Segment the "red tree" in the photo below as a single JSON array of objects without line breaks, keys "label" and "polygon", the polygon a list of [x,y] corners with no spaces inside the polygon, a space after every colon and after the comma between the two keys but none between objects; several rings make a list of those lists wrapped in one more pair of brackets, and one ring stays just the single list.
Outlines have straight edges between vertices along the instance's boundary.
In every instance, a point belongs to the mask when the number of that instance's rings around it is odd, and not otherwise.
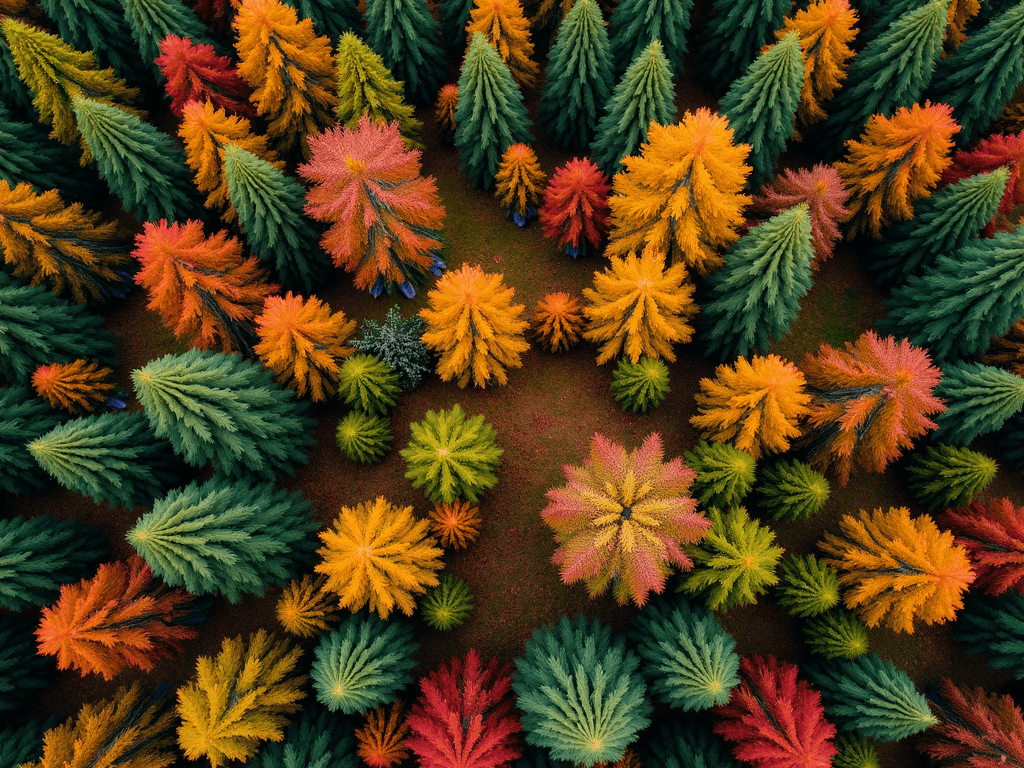
[{"label": "red tree", "polygon": [[1012,229],[1016,222],[1005,217],[1014,207],[1024,202],[1024,176],[1021,172],[1021,166],[1024,161],[1024,133],[1007,135],[995,133],[979,141],[972,151],[960,150],[954,154],[950,167],[946,169],[942,177],[943,183],[952,183],[977,174],[989,172],[1004,166],[1009,169],[1010,177],[998,210],[1003,216],[999,216],[982,231],[984,235],[990,237],[995,233],[997,221],[1003,229]]},{"label": "red tree", "polygon": [[933,699],[939,710],[940,722],[926,731],[917,743],[917,749],[932,759],[937,766],[964,768],[1005,768],[1024,765],[1024,717],[1010,696],[990,694],[981,688],[959,690],[949,679],[942,679],[938,696]]},{"label": "red tree", "polygon": [[588,246],[597,248],[607,232],[609,211],[608,200],[610,184],[606,176],[595,163],[587,159],[575,158],[556,170],[544,193],[542,205],[539,211],[540,221],[545,237],[558,240],[559,245],[565,245],[567,254],[575,257],[581,253],[586,253]]},{"label": "red tree", "polygon": [[421,694],[406,720],[411,733],[405,743],[416,755],[422,768],[492,768],[517,759],[522,752],[518,737],[521,727],[515,712],[515,698],[512,694],[511,664],[501,665],[494,656],[484,668],[475,649],[470,649],[464,658],[457,657],[421,680]]},{"label": "red tree", "polygon": [[196,45],[188,38],[183,38],[176,35],[169,35],[160,42],[161,55],[155,60],[167,81],[165,87],[167,93],[172,99],[171,110],[178,118],[182,116],[185,104],[190,101],[204,102],[208,100],[217,107],[247,117],[255,117],[255,110],[249,101],[250,89],[240,77],[230,59],[215,54],[213,47],[207,44]]},{"label": "red tree", "polygon": [[752,763],[757,768],[829,768],[836,749],[831,740],[837,730],[825,718],[820,696],[807,682],[797,678],[798,666],[767,657],[743,657],[740,666],[741,684],[732,691],[729,702],[714,709],[719,719],[714,726],[714,731],[733,743],[733,752],[737,759]]},{"label": "red tree", "polygon": [[947,510],[939,519],[940,525],[952,531],[958,544],[967,550],[976,574],[975,585],[991,595],[998,595],[1008,590],[1024,592],[1024,507],[1017,507],[1007,497],[986,502],[975,502],[959,510]]}]

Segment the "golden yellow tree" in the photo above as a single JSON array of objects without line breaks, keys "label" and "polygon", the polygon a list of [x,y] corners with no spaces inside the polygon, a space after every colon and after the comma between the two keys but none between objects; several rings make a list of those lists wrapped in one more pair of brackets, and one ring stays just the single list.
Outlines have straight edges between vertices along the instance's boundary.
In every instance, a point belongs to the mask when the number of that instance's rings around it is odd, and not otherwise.
[{"label": "golden yellow tree", "polygon": [[599,344],[598,364],[604,364],[622,353],[634,364],[643,356],[675,361],[672,344],[689,342],[694,331],[688,320],[699,311],[692,297],[695,288],[688,281],[686,266],[678,263],[666,268],[664,255],[653,245],[649,245],[640,256],[630,252],[625,258],[611,257],[611,265],[602,272],[595,272],[593,288],[584,289],[586,328],[584,338]]},{"label": "golden yellow tree", "polygon": [[951,0],[948,12],[948,25],[946,30],[945,45],[948,50],[954,50],[967,40],[967,36],[965,32],[967,24],[981,11],[981,5],[979,0]]},{"label": "golden yellow tree", "polygon": [[526,307],[512,303],[515,290],[503,284],[503,274],[487,274],[479,267],[464,263],[458,270],[447,271],[428,295],[428,306],[418,312],[427,325],[421,339],[428,349],[441,354],[436,371],[443,381],[456,380],[459,387],[465,387],[472,381],[477,387],[484,387],[493,381],[500,385],[507,384],[507,368],[521,368],[520,355],[530,347],[524,335],[529,322],[519,319]]},{"label": "golden yellow tree", "polygon": [[430,521],[413,517],[412,507],[396,507],[381,496],[372,501],[363,502],[353,507],[343,507],[329,529],[318,534],[324,545],[317,551],[322,560],[314,570],[327,576],[325,588],[339,596],[339,607],[357,611],[367,606],[385,620],[395,608],[408,616],[412,614],[416,606],[414,597],[439,584],[436,574],[443,566],[441,559],[443,552],[438,543],[428,532]]},{"label": "golden yellow tree", "polygon": [[485,35],[489,43],[496,49],[508,68],[517,85],[522,89],[532,88],[538,72],[538,64],[530,59],[533,52],[533,44],[530,36],[529,23],[524,14],[522,5],[516,0],[474,0],[466,33],[468,39],[472,38],[473,33],[479,32]]},{"label": "golden yellow tree", "polygon": [[721,266],[722,259],[718,252],[739,239],[738,229],[743,223],[742,209],[751,201],[742,191],[751,170],[746,161],[750,151],[749,144],[733,144],[733,133],[724,117],[703,107],[693,113],[687,112],[679,123],[667,127],[651,122],[646,143],[642,145],[640,155],[623,159],[624,171],[615,175],[609,205],[611,212],[611,231],[606,255],[619,256],[653,245],[673,263],[680,262],[704,275]]},{"label": "golden yellow tree", "polygon": [[541,200],[546,176],[541,169],[534,151],[530,146],[522,143],[516,143],[509,146],[504,152],[495,177],[496,185],[495,193],[501,205],[519,226],[523,226],[528,219],[536,215],[536,210]]},{"label": "golden yellow tree", "polygon": [[737,359],[732,366],[722,365],[717,368],[715,379],[700,379],[701,392],[695,395],[699,414],[690,419],[690,423],[701,432],[703,437],[714,442],[732,441],[736,447],[749,453],[756,459],[768,454],[784,452],[801,433],[799,421],[810,412],[810,399],[803,374],[794,364],[774,355]]},{"label": "golden yellow tree", "polygon": [[309,574],[304,574],[301,580],[292,580],[284,589],[276,605],[276,613],[279,624],[290,634],[305,638],[312,637],[329,629],[329,625],[337,618],[336,600],[333,594],[325,590],[326,578],[323,574],[313,577]]}]

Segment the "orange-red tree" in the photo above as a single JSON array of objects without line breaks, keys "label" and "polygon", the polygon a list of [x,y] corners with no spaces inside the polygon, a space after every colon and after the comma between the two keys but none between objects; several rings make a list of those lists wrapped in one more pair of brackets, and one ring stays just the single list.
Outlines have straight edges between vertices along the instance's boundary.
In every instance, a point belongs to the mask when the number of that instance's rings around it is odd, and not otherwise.
[{"label": "orange-red tree", "polygon": [[366,715],[366,722],[364,726],[356,730],[357,754],[369,768],[389,768],[400,763],[409,756],[409,751],[404,745],[409,730],[404,717],[402,701],[394,701],[389,710],[382,706],[370,711]]},{"label": "orange-red tree", "polygon": [[474,0],[466,30],[466,37],[472,38],[473,33],[479,32],[484,34],[490,44],[496,49],[508,68],[517,85],[524,90],[532,87],[538,72],[538,64],[531,60],[533,45],[530,35],[529,23],[524,14],[522,6],[518,0]]},{"label": "orange-red tree", "polygon": [[435,107],[435,122],[443,142],[449,145],[453,143],[456,128],[455,117],[458,101],[458,84],[445,84],[439,91]]},{"label": "orange-red tree", "polygon": [[240,78],[234,65],[227,57],[217,55],[211,45],[202,43],[196,44],[189,38],[171,34],[163,38],[160,43],[160,56],[153,61],[159,67],[166,81],[165,90],[172,100],[170,110],[181,118],[185,104],[191,101],[203,102],[209,101],[216,107],[247,117],[254,117],[256,112],[249,100],[250,90],[246,83]]},{"label": "orange-red tree", "polygon": [[940,523],[952,531],[956,538],[956,542],[967,550],[977,575],[975,587],[991,595],[999,595],[1009,590],[1024,593],[1024,507],[1019,507],[1006,497],[994,500],[974,502],[960,509],[948,509],[939,519]]},{"label": "orange-red tree", "polygon": [[534,335],[543,348],[551,352],[565,351],[580,341],[584,328],[583,310],[578,299],[564,292],[555,292],[546,295],[538,301],[530,320],[532,330]]},{"label": "orange-red tree", "polygon": [[544,192],[543,202],[538,212],[545,237],[557,240],[560,246],[564,245],[566,253],[574,258],[587,252],[589,248],[598,248],[607,232],[609,207],[607,199],[610,189],[608,179],[596,164],[588,159],[575,158],[556,170]]},{"label": "orange-red tree", "polygon": [[111,403],[111,397],[115,391],[112,369],[105,367],[94,361],[80,359],[67,363],[52,363],[38,366],[32,374],[32,386],[36,393],[56,409],[65,410],[76,415],[95,412],[103,406]]},{"label": "orange-red tree", "polygon": [[1024,765],[1024,715],[1011,696],[990,693],[981,688],[958,688],[948,679],[942,679],[937,695],[930,697],[938,712],[939,723],[928,729],[916,743],[916,748],[931,759],[938,768],[1002,768]]}]

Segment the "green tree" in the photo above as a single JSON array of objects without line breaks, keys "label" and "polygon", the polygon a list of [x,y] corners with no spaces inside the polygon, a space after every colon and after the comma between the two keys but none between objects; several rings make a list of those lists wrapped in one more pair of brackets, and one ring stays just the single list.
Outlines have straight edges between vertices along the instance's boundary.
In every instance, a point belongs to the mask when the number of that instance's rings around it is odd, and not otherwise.
[{"label": "green tree", "polygon": [[851,660],[815,662],[801,667],[808,678],[820,691],[827,716],[842,731],[853,731],[858,735],[882,742],[896,741],[920,732],[938,722],[923,695],[917,691],[911,678],[904,672],[873,652]]},{"label": "green tree", "polygon": [[568,148],[585,148],[591,140],[600,114],[610,98],[614,80],[609,50],[608,34],[596,0],[575,0],[572,7],[559,26],[555,42],[548,56],[545,82],[542,94],[539,115],[547,133],[558,146]]},{"label": "green tree", "polygon": [[855,659],[868,652],[868,638],[867,631],[862,622],[852,613],[836,608],[818,616],[811,617],[805,622],[804,631],[806,640],[812,652],[829,659]]},{"label": "green tree", "polygon": [[348,357],[340,368],[338,382],[338,396],[351,406],[369,414],[386,414],[389,408],[395,405],[401,391],[398,374],[379,359],[370,354],[358,353]]},{"label": "green tree", "polygon": [[952,445],[966,446],[974,440],[977,436],[998,430],[1008,419],[1021,412],[1024,407],[1024,379],[1007,371],[978,363],[959,362],[946,364],[942,369],[943,376],[934,394],[946,404],[946,410],[934,417],[938,426],[932,434],[933,439]]},{"label": "green tree", "polygon": [[755,351],[766,352],[771,341],[778,340],[787,333],[799,310],[800,301],[810,289],[813,253],[810,217],[807,204],[799,204],[753,228],[725,252],[723,267],[709,276],[707,283],[708,301],[703,305],[700,319],[704,332],[706,355],[717,354],[722,363]]},{"label": "green tree", "polygon": [[148,504],[176,479],[177,462],[169,444],[155,436],[145,415],[135,413],[111,413],[74,419],[51,430],[29,442],[26,447],[38,463],[62,485],[78,493],[92,497],[98,503],[105,501],[112,505],[121,504],[130,509],[141,504]]},{"label": "green tree", "polygon": [[614,7],[609,24],[609,33],[615,73],[622,73],[651,42],[657,40],[663,46],[665,54],[676,76],[682,76],[687,45],[686,37],[690,27],[694,0],[622,0]]},{"label": "green tree", "polygon": [[[25,114],[13,104],[5,103],[0,92],[0,180],[6,181],[12,188],[23,182],[31,183],[39,193],[56,188],[67,198],[78,200],[95,192],[96,185],[79,166],[76,152],[47,138],[46,133],[36,124],[16,120],[14,109],[20,114]],[[0,70],[0,81],[4,75]]]},{"label": "green tree", "polygon": [[306,462],[306,450],[314,443],[311,432],[315,422],[307,416],[305,401],[297,400],[293,391],[275,382],[272,373],[260,364],[247,361],[235,355],[190,350],[182,355],[168,354],[131,373],[136,392],[156,434],[170,439],[175,451],[193,466],[202,466],[210,461],[218,473],[240,476],[248,472],[271,478],[279,474],[292,474],[296,465]]},{"label": "green tree", "polygon": [[964,448],[946,445],[927,446],[913,453],[906,468],[908,486],[917,501],[930,511],[941,511],[947,508],[957,508],[967,506],[995,477],[998,467],[994,460],[983,454]]},{"label": "green tree", "polygon": [[668,368],[662,360],[643,356],[635,363],[624,357],[619,359],[617,366],[612,378],[611,391],[617,402],[626,410],[633,412],[645,412],[650,409],[655,408],[663,402],[669,393],[669,375]]},{"label": "green tree", "polygon": [[310,505],[298,492],[275,488],[273,484],[215,478],[201,485],[196,482],[170,492],[154,502],[152,510],[141,517],[127,535],[127,540],[150,566],[154,574],[171,586],[182,586],[193,595],[220,594],[235,604],[246,594],[263,595],[267,585],[284,585],[304,565],[315,545],[309,536],[318,526],[310,517]]},{"label": "green tree", "polygon": [[363,27],[363,19],[356,0],[281,0],[287,5],[296,9],[300,18],[312,20],[317,31],[328,36],[335,45],[343,34],[350,31],[357,32],[361,31]]},{"label": "green tree", "polygon": [[51,408],[26,386],[0,387],[0,490],[13,495],[23,494],[45,486],[49,479],[47,473],[40,467],[26,447],[27,443],[66,421],[68,416]]},{"label": "green tree", "polygon": [[160,55],[160,42],[169,35],[188,38],[196,45],[205,44],[214,45],[205,26],[190,8],[180,0],[121,0],[124,16],[127,20],[131,32],[143,60],[151,63],[158,83],[164,83],[164,78],[159,66],[153,63]]},{"label": "green tree", "polygon": [[0,606],[13,611],[50,604],[57,596],[62,585],[76,581],[92,573],[94,566],[107,555],[104,539],[99,531],[74,520],[63,520],[44,514],[28,519],[20,516],[0,521]]},{"label": "green tree", "polygon": [[748,159],[752,169],[748,182],[750,188],[756,189],[773,178],[776,161],[794,134],[796,113],[799,105],[805,72],[800,37],[797,32],[790,32],[751,63],[744,74],[734,81],[720,103],[719,110],[727,119],[734,132],[734,143],[748,143],[752,148]]},{"label": "green tree", "polygon": [[590,767],[600,762],[614,762],[622,757],[625,749],[650,722],[651,706],[647,699],[644,680],[638,669],[641,660],[627,645],[626,639],[598,621],[581,618],[571,620],[563,616],[556,626],[547,625],[535,631],[526,643],[523,654],[515,660],[513,683],[527,744],[548,749],[551,757]]},{"label": "green tree", "polygon": [[455,117],[455,145],[459,149],[461,170],[466,173],[475,187],[490,190],[502,156],[509,146],[516,143],[528,143],[533,140],[529,132],[529,117],[523,104],[523,98],[508,69],[498,53],[481,33],[474,33],[459,76],[458,85],[458,100]]},{"label": "green tree", "polygon": [[780,571],[780,579],[778,587],[778,601],[781,607],[792,616],[802,618],[820,615],[838,606],[840,598],[838,574],[822,560],[812,555],[792,555],[783,560]]},{"label": "green tree", "polygon": [[591,145],[591,158],[610,178],[622,168],[621,159],[635,154],[647,138],[647,133],[651,122],[669,126],[675,115],[675,94],[671,68],[659,40],[653,40],[633,60],[615,87],[603,115],[597,125],[594,139]]},{"label": "green tree", "polygon": [[40,4],[44,11],[56,24],[62,40],[80,50],[93,52],[101,63],[112,68],[122,76],[134,81],[146,80],[148,75],[125,17],[125,9],[120,0],[93,0],[88,3],[80,3],[73,0],[41,0]]},{"label": "green tree", "polygon": [[965,645],[966,654],[986,656],[986,665],[998,669],[1007,669],[1018,679],[1024,679],[1024,598],[1019,592],[1009,591],[997,597],[976,596],[966,601],[964,609],[958,614],[954,632],[956,638]]},{"label": "green tree", "polygon": [[775,30],[781,28],[784,16],[791,8],[790,0],[714,0],[710,17],[705,27],[696,60],[701,62],[701,73],[705,82],[716,85],[730,83],[742,75],[747,66],[759,53],[763,45],[771,41]]},{"label": "green tree", "polygon": [[711,730],[710,726],[691,718],[675,718],[661,723],[648,732],[640,747],[641,765],[654,766],[661,768],[737,768],[741,765],[733,759],[730,748],[725,741]]},{"label": "green tree", "polygon": [[0,768],[17,768],[22,765],[39,759],[43,753],[43,741],[45,732],[60,722],[58,717],[52,716],[47,720],[34,718],[25,722],[19,726],[11,726],[0,730]]},{"label": "green tree", "polygon": [[732,636],[722,628],[711,611],[680,596],[659,596],[650,602],[634,617],[629,637],[641,659],[641,671],[647,681],[652,698],[682,711],[701,710],[724,704],[728,701],[732,688],[739,683],[739,659]]},{"label": "green tree", "polygon": [[867,739],[851,734],[839,733],[834,740],[837,751],[832,760],[832,768],[882,768],[873,743]]},{"label": "green tree", "polygon": [[404,391],[411,391],[420,385],[424,376],[433,370],[433,361],[421,339],[425,326],[423,319],[416,313],[403,320],[399,306],[394,304],[388,311],[382,324],[370,319],[365,319],[361,328],[361,338],[350,341],[350,345],[357,349],[374,355],[399,374],[399,384]]},{"label": "green tree", "polygon": [[702,440],[691,450],[684,454],[685,463],[698,473],[689,492],[705,507],[728,507],[740,505],[755,483],[755,461],[752,455],[727,443],[712,443]]},{"label": "green tree", "polygon": [[440,25],[433,17],[425,0],[366,0],[366,31],[368,44],[379,54],[395,79],[404,82],[405,91],[410,101],[423,105],[432,104],[446,76],[447,65],[440,43]]},{"label": "green tree", "polygon": [[432,628],[447,631],[458,628],[473,610],[473,599],[468,583],[450,574],[443,574],[438,586],[430,589],[425,593],[418,606],[425,622]]},{"label": "green tree", "polygon": [[339,421],[336,431],[336,441],[340,449],[350,460],[365,463],[373,463],[381,460],[391,448],[392,436],[387,418],[361,410],[353,410]]},{"label": "green tree", "polygon": [[3,35],[0,35],[0,106],[13,110],[19,114],[30,115],[35,120],[38,116],[32,103],[32,95],[25,83],[19,78],[17,68],[9,46]]},{"label": "green tree", "polygon": [[415,655],[420,645],[415,641],[411,624],[401,620],[382,620],[377,616],[364,611],[346,616],[335,631],[323,636],[316,650],[311,674],[318,701],[331,711],[351,715],[365,712],[374,707],[392,702],[398,693],[413,681],[411,672],[416,665]]},{"label": "green tree", "polygon": [[805,520],[822,510],[830,495],[830,485],[825,476],[813,469],[806,463],[795,460],[781,460],[762,469],[759,478],[760,482],[755,487],[759,507],[769,513],[774,520],[795,521]]},{"label": "green tree", "polygon": [[315,703],[304,702],[301,713],[288,727],[281,741],[266,743],[257,755],[246,764],[253,768],[359,768],[360,762],[356,755],[350,725]]},{"label": "green tree", "polygon": [[[33,694],[50,683],[54,665],[51,659],[36,653],[36,645],[33,633],[34,621],[23,617],[13,616],[0,619],[0,712],[20,709],[31,702]],[[7,750],[4,743],[0,740],[0,756]],[[18,764],[3,764],[5,768],[17,768]],[[2,555],[2,539],[0,539],[0,559]],[[1,739],[7,732],[0,732]]]}]

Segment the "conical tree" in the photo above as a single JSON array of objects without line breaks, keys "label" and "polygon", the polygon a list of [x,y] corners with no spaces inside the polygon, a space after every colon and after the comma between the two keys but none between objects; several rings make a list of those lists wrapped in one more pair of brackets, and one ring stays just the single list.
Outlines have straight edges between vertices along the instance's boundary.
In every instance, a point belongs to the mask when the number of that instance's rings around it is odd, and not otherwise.
[{"label": "conical tree", "polygon": [[473,34],[482,33],[490,46],[494,48],[508,69],[518,88],[527,89],[532,88],[539,66],[530,58],[533,53],[533,44],[530,37],[529,24],[519,0],[474,0],[466,30],[472,44]]},{"label": "conical tree", "polygon": [[950,768],[964,764],[987,768],[996,768],[1003,765],[1024,764],[1024,713],[1010,696],[990,693],[981,688],[959,688],[947,677],[940,682],[939,696],[933,698],[941,721],[916,743],[917,750],[932,759],[936,765]]},{"label": "conical tree", "polygon": [[406,2],[399,0],[366,0],[366,27],[367,41],[374,51],[378,52],[395,79],[403,82],[405,91],[410,101],[423,105],[432,103],[446,75],[445,56],[440,44],[440,26],[431,14],[430,8],[425,0]]},{"label": "conical tree", "polygon": [[363,28],[364,22],[360,4],[354,0],[284,0],[285,4],[295,8],[301,18],[312,20],[316,30],[328,36],[335,45],[343,34],[350,31],[360,32]]},{"label": "conical tree", "polygon": [[782,26],[783,17],[790,9],[790,3],[784,0],[714,0],[711,10],[711,16],[706,23],[700,48],[696,52],[697,60],[701,62],[700,72],[705,82],[716,85],[716,90],[740,77],[750,62],[754,60],[763,46],[770,41],[773,32]]},{"label": "conical tree", "polygon": [[758,506],[769,513],[774,520],[798,521],[806,519],[822,510],[830,495],[830,484],[824,476],[803,462],[792,460],[784,460],[760,469],[759,481],[755,488],[758,498]]},{"label": "conical tree", "polygon": [[623,73],[652,41],[659,41],[676,77],[682,76],[693,5],[692,0],[669,2],[665,0],[622,0],[615,7],[610,19],[609,32],[615,73]]},{"label": "conical tree", "polygon": [[574,158],[556,170],[544,191],[543,201],[538,213],[545,238],[556,239],[559,245],[565,245],[565,253],[575,258],[599,247],[607,233],[608,221],[608,197],[610,185],[604,173],[591,160]]},{"label": "conical tree", "polygon": [[907,479],[908,485],[916,500],[930,511],[938,512],[948,508],[956,509],[967,506],[977,494],[984,490],[997,473],[997,463],[986,455],[963,448],[944,445],[928,446],[913,454],[907,468]]},{"label": "conical tree", "polygon": [[297,465],[305,462],[306,449],[314,442],[310,433],[313,423],[301,401],[296,401],[294,393],[273,381],[272,373],[261,365],[244,360],[237,356],[192,350],[180,355],[168,354],[131,373],[135,390],[157,435],[169,438],[176,452],[192,465],[201,466],[210,461],[219,474],[241,476],[250,473],[271,478],[279,474],[291,474]]},{"label": "conical tree", "polygon": [[979,363],[955,362],[944,365],[942,369],[943,378],[936,389],[936,395],[946,403],[947,409],[936,417],[937,428],[933,436],[938,440],[952,445],[967,446],[978,436],[999,430],[1006,421],[1024,409],[1024,379],[1006,371]]},{"label": "conical tree", "polygon": [[207,29],[191,9],[180,0],[121,0],[124,7],[124,14],[139,50],[142,60],[150,64],[158,78],[162,78],[162,73],[156,60],[160,55],[160,45],[162,40],[171,35],[189,39],[196,44],[209,44],[213,42],[208,36]]},{"label": "conical tree", "polygon": [[1010,499],[1001,498],[990,501],[975,502],[958,509],[947,509],[939,518],[940,524],[953,532],[956,542],[967,550],[977,576],[973,586],[989,595],[998,596],[1010,590],[1019,593],[1024,592],[1024,508],[1016,506]]},{"label": "conical tree", "polygon": [[684,458],[688,466],[698,473],[691,491],[703,507],[715,507],[723,509],[741,504],[754,485],[756,460],[749,453],[724,443],[709,443],[702,440],[692,449],[684,453]]},{"label": "conical tree", "polygon": [[789,615],[802,618],[820,615],[838,606],[840,601],[838,574],[835,570],[813,555],[791,555],[783,561],[780,571],[780,581],[777,594],[779,604]]},{"label": "conical tree", "polygon": [[405,748],[404,741],[409,732],[404,720],[403,703],[397,699],[388,710],[383,705],[366,713],[366,725],[356,730],[357,754],[369,768],[392,768],[409,757],[409,750]]},{"label": "conical tree", "polygon": [[22,183],[30,183],[38,194],[57,188],[65,198],[81,201],[95,192],[96,184],[78,164],[78,153],[47,138],[46,132],[37,124],[18,120],[15,112],[10,111],[0,95],[0,180],[4,180],[12,189]]},{"label": "conical tree", "polygon": [[458,99],[458,85],[450,83],[440,87],[435,105],[435,123],[440,139],[444,145],[449,146],[453,144],[456,127],[455,121]]},{"label": "conical tree", "polygon": [[529,219],[535,217],[541,200],[542,187],[547,177],[541,169],[534,151],[529,145],[517,143],[509,146],[503,154],[495,178],[496,186],[495,193],[500,205],[518,226],[524,226]]},{"label": "conical tree", "polygon": [[140,56],[138,48],[132,36],[121,0],[96,0],[83,5],[72,0],[41,0],[40,5],[47,15],[55,22],[62,40],[80,51],[91,51],[104,66],[110,67],[122,76],[134,82],[145,81],[150,75],[150,71]]},{"label": "conical tree", "polygon": [[334,716],[326,709],[306,700],[298,717],[292,720],[281,740],[266,743],[248,763],[252,768],[345,768],[358,768],[359,764],[353,749],[352,729],[350,723]]},{"label": "conical tree", "polygon": [[473,33],[458,80],[458,103],[455,116],[456,127],[455,144],[460,154],[460,169],[467,174],[475,187],[487,190],[492,187],[501,156],[507,147],[515,143],[529,143],[532,139],[529,130],[530,121],[523,103],[523,97],[504,62],[482,33]]},{"label": "conical tree", "polygon": [[466,29],[474,3],[473,0],[451,0],[440,4],[439,12],[440,22],[446,49],[451,54],[464,55],[468,39]]},{"label": "conical tree", "polygon": [[52,408],[43,400],[35,396],[29,386],[0,387],[0,490],[13,495],[23,494],[45,486],[50,479],[47,473],[40,467],[26,447],[27,443],[66,421],[68,416]]},{"label": "conical tree", "polygon": [[213,108],[226,111],[247,118],[256,116],[256,112],[249,100],[251,92],[248,86],[240,77],[233,62],[225,56],[217,56],[212,45],[195,42],[187,37],[170,34],[160,40],[160,56],[155,59],[165,80],[165,90],[171,98],[170,110],[180,118],[187,103],[195,101],[199,105],[209,102]]},{"label": "conical tree", "polygon": [[310,518],[309,503],[297,492],[274,488],[273,484],[215,478],[201,485],[195,482],[157,499],[152,510],[141,517],[127,535],[127,540],[166,584],[183,587],[194,595],[221,594],[234,604],[247,594],[263,595],[267,584],[284,585],[307,558],[314,546],[308,535],[318,527]]}]

